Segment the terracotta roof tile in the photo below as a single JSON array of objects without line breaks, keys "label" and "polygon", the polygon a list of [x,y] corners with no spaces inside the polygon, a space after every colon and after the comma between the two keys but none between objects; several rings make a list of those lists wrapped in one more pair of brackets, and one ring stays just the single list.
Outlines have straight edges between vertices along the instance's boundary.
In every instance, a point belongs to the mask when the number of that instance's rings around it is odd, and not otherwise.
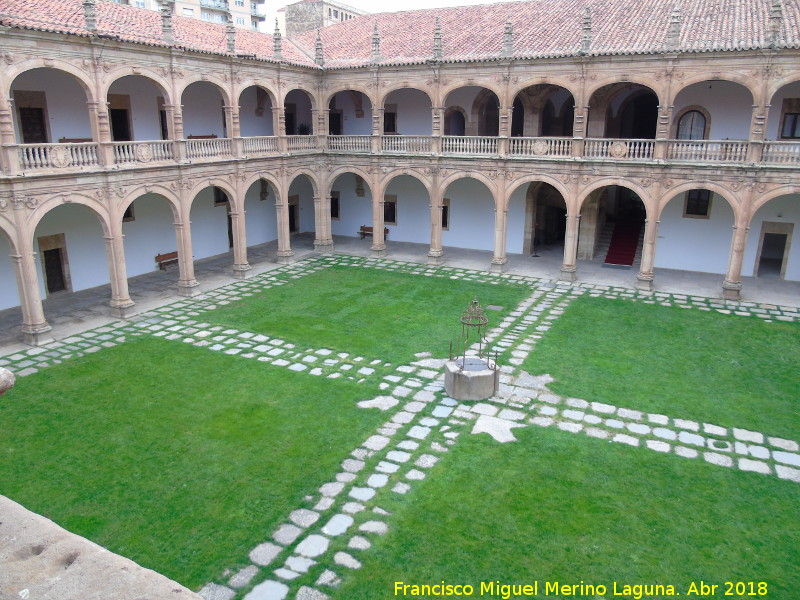
[{"label": "terracotta roof tile", "polygon": [[[360,67],[371,62],[373,25],[377,23],[381,38],[381,64],[423,63],[433,57],[433,42],[436,19],[441,23],[444,61],[463,61],[501,58],[504,24],[510,20],[514,31],[513,57],[526,58],[569,56],[580,53],[585,7],[591,6],[591,54],[623,54],[656,53],[664,51],[669,22],[676,0],[532,0],[499,4],[364,15],[321,30],[326,68]],[[681,0],[681,51],[739,50],[767,46],[772,0]],[[0,0],[0,25],[88,35],[81,0]],[[164,46],[160,13],[100,0],[96,3],[98,35],[118,36],[121,40]],[[222,54],[228,52],[225,26],[177,16],[172,19],[176,47]],[[312,31],[283,41],[283,61],[314,67],[316,32]],[[243,29],[236,29],[236,52],[273,61],[273,36]],[[800,49],[800,0],[783,0],[782,45]]]}]

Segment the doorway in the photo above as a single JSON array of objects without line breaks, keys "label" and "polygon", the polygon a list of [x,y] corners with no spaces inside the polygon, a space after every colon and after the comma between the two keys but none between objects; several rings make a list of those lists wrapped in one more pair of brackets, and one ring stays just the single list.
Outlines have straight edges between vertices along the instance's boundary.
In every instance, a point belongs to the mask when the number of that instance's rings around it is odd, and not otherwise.
[{"label": "doorway", "polygon": [[794,224],[788,223],[763,222],[761,236],[756,263],[755,276],[762,278],[784,278]]},{"label": "doorway", "polygon": [[64,233],[37,238],[38,244],[42,257],[42,267],[46,292],[48,296],[60,292],[71,291],[71,285]]},{"label": "doorway", "polygon": [[290,233],[297,233],[299,230],[299,196],[294,195],[289,197],[289,227]]}]

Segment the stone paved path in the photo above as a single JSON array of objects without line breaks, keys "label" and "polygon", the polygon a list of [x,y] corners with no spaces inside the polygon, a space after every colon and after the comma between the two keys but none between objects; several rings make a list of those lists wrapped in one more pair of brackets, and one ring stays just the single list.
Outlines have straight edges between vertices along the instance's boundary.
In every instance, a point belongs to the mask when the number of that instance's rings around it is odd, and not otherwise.
[{"label": "stone paved path", "polygon": [[[514,431],[522,427],[554,427],[600,441],[621,443],[652,451],[800,482],[800,448],[797,442],[742,428],[732,428],[556,395],[546,386],[553,381],[548,375],[534,376],[519,369],[536,344],[576,296],[608,297],[738,315],[744,318],[791,321],[800,318],[796,308],[656,293],[635,292],[627,289],[539,280],[520,276],[337,255],[308,259],[249,280],[238,281],[196,298],[184,299],[124,322],[120,321],[41,347],[0,358],[0,364],[24,376],[71,358],[125,342],[132,337],[149,335],[319,376],[377,382],[383,395],[358,403],[364,410],[382,410],[388,419],[341,462],[341,470],[290,513],[270,537],[249,551],[249,566],[224,573],[199,592],[207,600],[282,600],[286,598],[324,600],[348,573],[361,567],[375,541],[391,527],[391,515],[381,507],[386,498],[403,496],[426,479],[439,460],[465,434],[488,434],[500,443],[515,441]],[[500,356],[501,372],[498,394],[486,402],[462,404],[446,396],[442,381],[442,358],[420,354],[414,363],[398,366],[378,357],[354,356],[324,348],[303,347],[281,338],[204,323],[203,313],[326,268],[334,264],[396,271],[422,276],[493,282],[507,281],[529,285],[532,293],[487,334]]]}]

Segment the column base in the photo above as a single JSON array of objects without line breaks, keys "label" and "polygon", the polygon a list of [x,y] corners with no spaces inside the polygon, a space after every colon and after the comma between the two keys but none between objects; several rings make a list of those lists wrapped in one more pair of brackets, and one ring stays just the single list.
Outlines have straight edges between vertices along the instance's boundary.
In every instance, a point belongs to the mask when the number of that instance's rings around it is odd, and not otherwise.
[{"label": "column base", "polygon": [[249,277],[252,266],[247,263],[242,264],[233,264],[233,274],[234,278],[239,279],[245,279]]},{"label": "column base", "polygon": [[178,282],[178,294],[183,297],[193,297],[199,295],[201,292],[199,288],[199,283],[195,280],[189,282]]},{"label": "column base", "polygon": [[41,346],[51,343],[55,341],[53,337],[50,333],[52,329],[50,325],[46,323],[35,325],[22,325],[22,337],[25,344],[32,346]]},{"label": "column base", "polygon": [[329,254],[334,253],[334,245],[332,240],[330,241],[320,242],[314,241],[314,250],[319,253],[324,254]]},{"label": "column base", "polygon": [[742,286],[741,282],[733,282],[726,280],[722,283],[723,293],[723,298],[727,300],[740,300],[741,296],[741,292]]},{"label": "column base", "polygon": [[276,262],[279,264],[291,264],[294,260],[294,252],[290,250],[288,251],[279,251],[278,253]]},{"label": "column base", "polygon": [[572,267],[562,266],[560,272],[559,280],[562,281],[573,282],[577,280],[577,271],[576,267]]},{"label": "column base", "polygon": [[490,264],[490,269],[489,267],[490,272],[501,273],[505,272],[506,268],[507,258],[503,257],[504,258],[493,258]]},{"label": "column base", "polygon": [[385,245],[381,246],[372,246],[370,249],[371,252],[370,257],[373,258],[384,258],[387,254],[387,250]]},{"label": "column base", "polygon": [[427,264],[432,265],[440,265],[444,264],[445,260],[443,251],[439,250],[440,251],[429,251],[427,255],[427,261],[426,259]]},{"label": "column base", "polygon": [[110,312],[113,317],[122,319],[126,319],[132,316],[136,313],[135,304],[134,302],[129,300],[127,304],[118,305],[110,304]]},{"label": "column base", "polygon": [[635,288],[642,291],[653,291],[654,287],[654,276],[651,274],[644,275],[640,273],[637,277],[635,284]]}]

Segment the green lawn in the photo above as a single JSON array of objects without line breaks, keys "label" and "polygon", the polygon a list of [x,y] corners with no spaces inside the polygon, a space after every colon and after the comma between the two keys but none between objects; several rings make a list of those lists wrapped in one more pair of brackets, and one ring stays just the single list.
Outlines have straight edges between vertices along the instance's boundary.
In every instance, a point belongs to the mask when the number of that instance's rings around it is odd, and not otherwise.
[{"label": "green lawn", "polygon": [[503,311],[487,311],[491,326],[499,323],[506,314],[531,293],[530,287],[507,284],[493,284],[429,277],[365,268],[334,266],[210,312],[204,317],[210,322],[289,339],[293,342],[317,348],[324,347],[369,357],[381,357],[396,364],[413,361],[415,352],[430,351],[436,356],[447,356],[449,341],[460,333],[460,316],[475,295],[483,305],[502,305]]},{"label": "green lawn", "polygon": [[352,600],[394,597],[394,583],[431,584],[442,582],[479,586],[481,581],[517,584],[551,581],[607,585],[610,599],[612,582],[673,584],[684,597],[690,582],[767,581],[770,598],[791,598],[800,584],[800,531],[796,526],[800,487],[797,483],[713,466],[698,460],[691,460],[532,426],[514,431],[520,441],[502,445],[485,435],[468,435],[433,468],[428,478],[405,497],[383,506],[392,512],[389,534],[364,556],[364,568],[349,576],[334,598]]},{"label": "green lawn", "polygon": [[549,387],[559,394],[722,425],[752,429],[795,439],[800,427],[800,323],[765,323],[758,319],[608,299],[583,297],[573,302],[526,360],[523,368],[534,374],[550,373],[557,381]]},{"label": "green lawn", "polygon": [[0,492],[68,529],[195,589],[216,577],[237,558],[246,562],[249,549],[266,540],[290,511],[304,504],[302,498],[334,475],[341,460],[376,428],[384,415],[356,408],[356,401],[376,395],[376,390],[349,382],[324,380],[237,357],[221,355],[183,344],[148,338],[130,342],[24,377],[0,400]]}]

